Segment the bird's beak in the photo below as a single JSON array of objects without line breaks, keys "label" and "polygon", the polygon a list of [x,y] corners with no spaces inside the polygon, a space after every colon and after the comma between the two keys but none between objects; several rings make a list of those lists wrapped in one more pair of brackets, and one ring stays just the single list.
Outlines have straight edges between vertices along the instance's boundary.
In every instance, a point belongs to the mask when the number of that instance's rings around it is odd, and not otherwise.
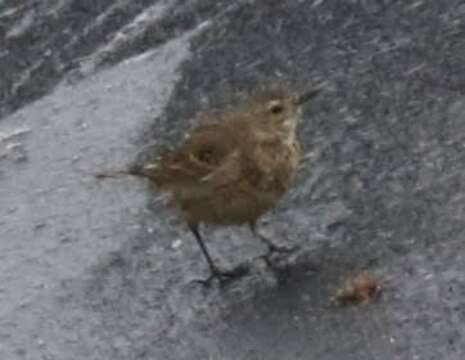
[{"label": "bird's beak", "polygon": [[296,105],[301,105],[318,95],[326,86],[327,84],[328,83],[324,82],[312,87],[312,88],[305,91],[300,94],[295,101]]}]

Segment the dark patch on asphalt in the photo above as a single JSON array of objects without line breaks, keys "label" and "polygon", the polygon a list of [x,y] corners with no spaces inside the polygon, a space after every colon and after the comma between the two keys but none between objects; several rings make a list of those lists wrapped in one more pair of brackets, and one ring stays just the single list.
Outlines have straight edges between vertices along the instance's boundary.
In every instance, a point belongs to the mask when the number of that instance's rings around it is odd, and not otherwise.
[{"label": "dark patch on asphalt", "polygon": [[[96,3],[91,1],[71,0],[52,10],[49,4],[32,3],[28,5],[11,7],[12,12],[4,15],[1,19],[0,36],[5,36],[9,28],[17,24],[22,17],[33,16],[32,24],[15,36],[5,38],[0,53],[0,66],[2,70],[0,81],[0,116],[4,116],[48,93],[67,76],[72,83],[83,78],[86,74],[80,74],[80,63],[103,45],[120,30],[148,7],[157,3],[159,0],[143,0],[124,4],[123,0],[120,6],[113,1],[100,1]],[[173,10],[146,28],[141,35],[126,45],[104,54],[96,64],[98,69],[115,64],[127,58],[161,45],[174,38],[192,29],[221,12],[227,1],[214,1],[210,0],[194,1],[177,0],[173,6]],[[25,73],[29,73],[25,81],[19,81]],[[109,13],[103,16],[106,10]]]}]

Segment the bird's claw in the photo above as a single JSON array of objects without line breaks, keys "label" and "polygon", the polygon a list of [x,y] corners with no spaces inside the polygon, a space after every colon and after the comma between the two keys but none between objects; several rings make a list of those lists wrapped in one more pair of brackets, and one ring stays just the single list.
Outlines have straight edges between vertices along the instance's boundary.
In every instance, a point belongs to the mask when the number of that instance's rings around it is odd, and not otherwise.
[{"label": "bird's claw", "polygon": [[290,254],[299,249],[299,246],[295,245],[290,247],[288,246],[272,244],[268,244],[268,250],[264,255],[260,256],[270,268],[274,268],[273,259],[275,254]]},{"label": "bird's claw", "polygon": [[234,280],[247,274],[250,270],[246,265],[240,265],[230,270],[224,270],[217,267],[211,268],[211,273],[209,277],[205,279],[197,279],[192,282],[201,284],[204,286],[209,287],[214,280],[218,280],[221,285],[228,283],[230,281]]},{"label": "bird's claw", "polygon": [[268,252],[264,255],[267,257],[271,257],[273,254],[278,253],[291,253],[298,249],[298,246],[296,245],[292,246],[278,245],[270,243],[269,245],[268,243]]}]

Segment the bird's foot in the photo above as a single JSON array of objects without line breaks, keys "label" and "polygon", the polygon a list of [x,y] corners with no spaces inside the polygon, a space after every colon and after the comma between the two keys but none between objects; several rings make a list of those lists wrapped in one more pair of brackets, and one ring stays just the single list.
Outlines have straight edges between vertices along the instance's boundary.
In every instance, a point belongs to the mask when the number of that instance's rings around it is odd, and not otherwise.
[{"label": "bird's foot", "polygon": [[209,277],[205,279],[200,279],[194,280],[195,283],[199,283],[205,286],[209,287],[214,280],[218,280],[221,286],[231,281],[239,278],[247,274],[251,270],[246,264],[242,264],[234,268],[227,270],[221,269],[217,267],[211,267],[211,273]]},{"label": "bird's foot", "polygon": [[270,268],[275,268],[275,264],[276,265],[273,261],[278,259],[278,263],[280,257],[276,255],[286,255],[290,254],[299,249],[299,246],[296,245],[292,246],[279,245],[272,243],[268,243],[267,246],[268,246],[268,250],[264,255],[260,256]]},{"label": "bird's foot", "polygon": [[271,242],[267,244],[268,248],[268,251],[264,256],[268,258],[277,253],[279,253],[286,254],[291,253],[298,249],[297,245],[292,246],[280,245],[275,244]]},{"label": "bird's foot", "polygon": [[254,226],[252,224],[251,229],[252,227],[252,232],[261,240],[263,244],[267,246],[268,250],[266,254],[261,257],[268,261],[275,254],[280,253],[282,254],[291,253],[298,249],[298,246],[293,246],[291,247],[283,245],[279,245],[275,243],[267,236],[261,233],[256,231]]}]

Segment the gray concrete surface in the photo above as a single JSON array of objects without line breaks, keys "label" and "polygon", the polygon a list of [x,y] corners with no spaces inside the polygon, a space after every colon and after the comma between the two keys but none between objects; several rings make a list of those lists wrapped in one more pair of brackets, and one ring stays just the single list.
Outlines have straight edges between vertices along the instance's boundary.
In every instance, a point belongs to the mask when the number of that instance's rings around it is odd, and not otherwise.
[{"label": "gray concrete surface", "polygon": [[[345,359],[463,359],[465,352],[464,166],[465,110],[465,6],[462,1],[286,1],[98,1],[58,0],[23,3],[0,1],[0,115],[0,359]],[[90,173],[141,161],[152,150],[179,138],[195,121],[195,114],[215,104],[225,103],[236,93],[261,83],[278,80],[302,84],[326,79],[329,90],[307,109],[300,133],[307,157],[294,187],[275,211],[263,218],[262,228],[281,242],[300,245],[298,253],[279,259],[279,268],[273,271],[256,259],[265,250],[244,228],[206,229],[210,247],[218,261],[227,266],[249,261],[252,274],[228,286],[205,289],[190,282],[208,271],[192,237],[167,204],[144,183],[130,178],[97,182]],[[364,268],[385,280],[385,289],[378,302],[358,307],[334,307],[328,302],[343,279]]]}]

